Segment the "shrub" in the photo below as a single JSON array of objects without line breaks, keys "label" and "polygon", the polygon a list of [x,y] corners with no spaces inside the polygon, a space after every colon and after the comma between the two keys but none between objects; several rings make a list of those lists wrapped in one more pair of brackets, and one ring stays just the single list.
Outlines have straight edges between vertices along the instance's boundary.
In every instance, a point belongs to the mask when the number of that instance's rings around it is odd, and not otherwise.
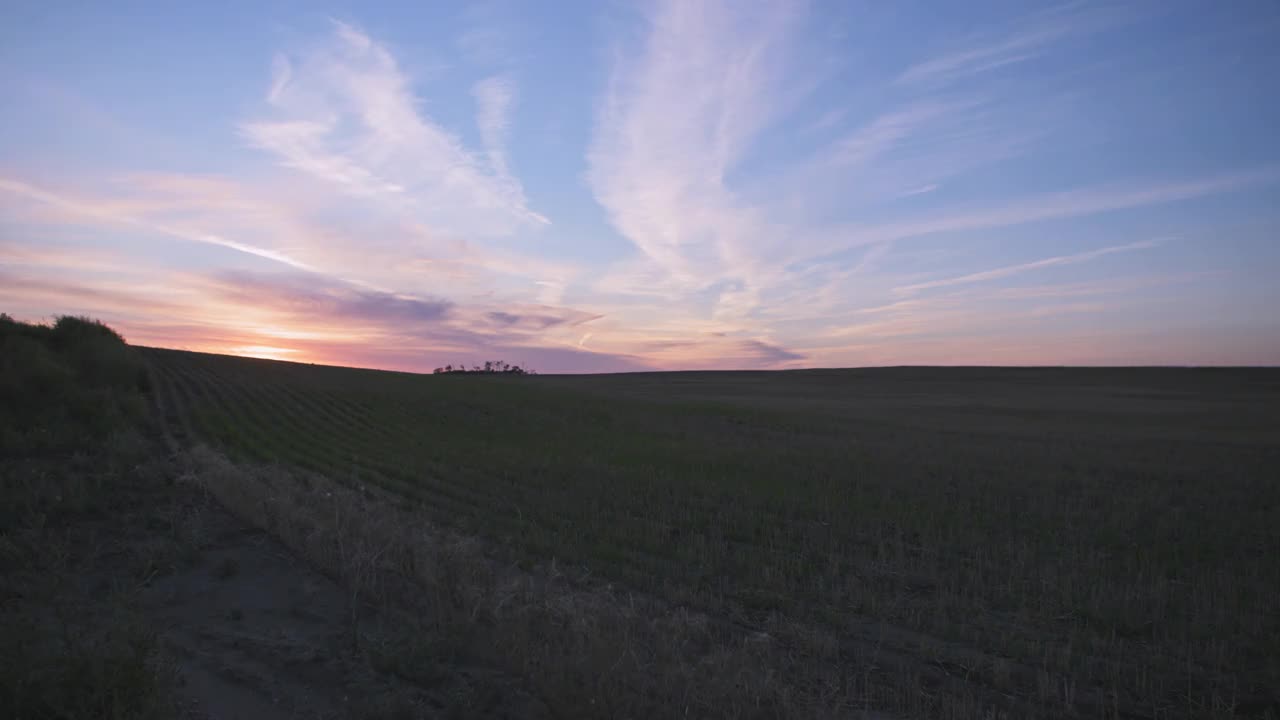
[{"label": "shrub", "polygon": [[85,442],[101,440],[121,427],[137,422],[146,410],[140,391],[146,388],[146,372],[143,363],[117,332],[97,321],[73,317],[61,317],[51,326],[17,322],[7,315],[0,315],[0,447],[7,456],[64,452],[83,447]]}]

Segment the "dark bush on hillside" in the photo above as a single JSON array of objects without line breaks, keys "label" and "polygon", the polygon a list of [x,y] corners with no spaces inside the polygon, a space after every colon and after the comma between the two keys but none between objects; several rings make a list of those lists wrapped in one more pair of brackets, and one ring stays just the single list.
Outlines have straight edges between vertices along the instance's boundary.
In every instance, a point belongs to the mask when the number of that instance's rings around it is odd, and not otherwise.
[{"label": "dark bush on hillside", "polygon": [[22,323],[0,313],[0,450],[9,457],[60,452],[83,447],[86,440],[100,439],[140,418],[145,408],[140,392],[146,389],[146,372],[140,360],[117,332],[99,322],[83,318],[61,317],[52,326]]},{"label": "dark bush on hillside", "polygon": [[532,370],[528,370],[518,365],[508,363],[501,360],[496,361],[487,361],[482,365],[473,365],[470,369],[463,365],[454,366],[448,365],[434,369],[433,374],[491,374],[514,375],[524,375],[535,374]]},{"label": "dark bush on hillside", "polygon": [[[141,468],[153,452],[140,428],[144,415],[142,361],[116,332],[96,321],[66,316],[49,325],[22,323],[0,313],[0,709],[0,716],[31,719],[88,718],[178,718],[172,691],[176,681],[152,628],[116,595],[108,608],[103,590],[82,582],[84,570],[107,558],[130,557],[117,567],[129,568],[136,557],[150,564],[156,539],[145,532],[160,525],[135,526],[122,519],[149,505],[137,501],[157,478]],[[133,529],[143,532],[136,550],[121,537]]]},{"label": "dark bush on hillside", "polygon": [[69,358],[76,367],[80,381],[95,386],[107,386],[123,389],[133,388],[144,389],[146,384],[146,375],[134,352],[117,332],[99,321],[81,317],[64,316],[57,319],[51,330],[50,339],[53,348]]}]

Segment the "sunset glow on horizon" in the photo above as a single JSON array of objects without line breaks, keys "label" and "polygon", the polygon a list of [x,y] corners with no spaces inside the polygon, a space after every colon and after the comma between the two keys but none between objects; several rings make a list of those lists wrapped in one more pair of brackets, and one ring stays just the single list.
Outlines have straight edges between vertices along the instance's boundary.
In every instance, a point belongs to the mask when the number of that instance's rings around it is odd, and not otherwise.
[{"label": "sunset glow on horizon", "polygon": [[306,3],[117,6],[17,3],[0,35],[0,120],[0,312],[35,322],[65,313],[101,318],[135,344],[307,362],[416,371],[500,359],[545,373],[889,365],[1280,365],[1280,96],[1280,11],[1275,3],[966,3],[942,12],[934,3],[667,2],[629,4],[492,2],[315,11]]}]

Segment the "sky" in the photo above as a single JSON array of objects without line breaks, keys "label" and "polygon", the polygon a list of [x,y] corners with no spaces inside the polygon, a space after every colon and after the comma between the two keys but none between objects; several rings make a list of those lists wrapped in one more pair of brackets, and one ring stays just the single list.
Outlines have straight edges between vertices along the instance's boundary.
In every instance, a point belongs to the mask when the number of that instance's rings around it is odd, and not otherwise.
[{"label": "sky", "polygon": [[915,365],[1278,365],[1280,358],[1280,4],[1273,0],[1089,2],[765,2],[246,2],[16,2],[5,3],[0,45],[0,310],[25,321],[79,313],[103,319],[136,344],[408,371],[501,358],[543,372]]}]

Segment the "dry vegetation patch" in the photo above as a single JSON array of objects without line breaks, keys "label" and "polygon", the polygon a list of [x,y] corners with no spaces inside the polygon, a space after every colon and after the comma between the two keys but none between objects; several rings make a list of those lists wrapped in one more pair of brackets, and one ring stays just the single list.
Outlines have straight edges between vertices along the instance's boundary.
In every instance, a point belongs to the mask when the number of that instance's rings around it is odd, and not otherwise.
[{"label": "dry vegetation patch", "polygon": [[[546,564],[527,569],[500,559],[482,541],[434,526],[401,499],[371,488],[353,489],[313,474],[280,468],[239,466],[205,447],[190,452],[187,479],[340,580],[346,589],[352,644],[371,654],[378,666],[412,680],[442,662],[482,659],[526,679],[555,717],[847,717],[860,711],[853,678],[841,676],[836,665],[812,662],[815,649],[800,643],[809,639],[779,624],[773,633],[750,630],[596,580],[583,569]],[[369,608],[380,608],[380,623],[361,622]]]}]

